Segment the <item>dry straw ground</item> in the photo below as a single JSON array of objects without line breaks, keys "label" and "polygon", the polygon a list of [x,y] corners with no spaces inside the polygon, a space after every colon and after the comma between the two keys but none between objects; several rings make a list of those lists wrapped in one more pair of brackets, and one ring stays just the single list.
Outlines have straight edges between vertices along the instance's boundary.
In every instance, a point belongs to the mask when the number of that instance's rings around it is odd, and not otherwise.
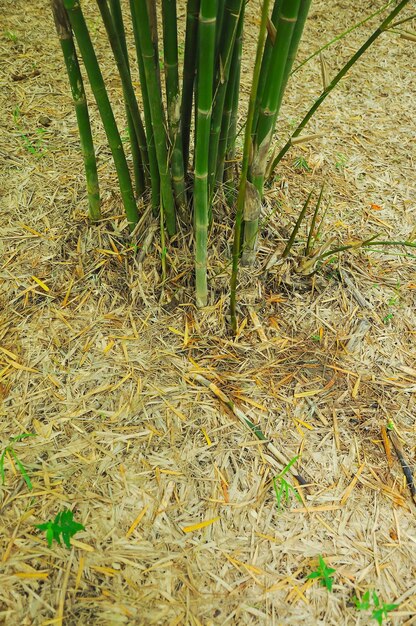
[{"label": "dry straw ground", "polygon": [[[292,280],[287,268],[264,269],[276,247],[281,247],[295,213],[308,192],[325,181],[327,215],[322,239],[341,242],[376,233],[391,239],[408,239],[416,224],[414,175],[415,43],[395,35],[384,35],[310,123],[310,130],[323,136],[290,151],[266,200],[268,217],[255,274],[243,295],[238,338],[227,335],[226,262],[231,235],[226,216],[216,230],[220,244],[211,258],[212,306],[200,313],[192,306],[191,265],[175,248],[170,249],[168,283],[160,287],[160,248],[155,237],[142,261],[129,248],[111,162],[93,106],[106,219],[97,229],[87,226],[83,170],[65,74],[46,1],[3,0],[1,8],[1,270],[0,391],[2,399],[0,430],[2,445],[23,431],[37,436],[14,446],[33,482],[30,493],[10,456],[5,459],[5,484],[1,487],[0,544],[0,622],[10,626],[60,624],[71,626],[128,624],[195,625],[312,625],[369,624],[369,614],[356,612],[350,599],[373,587],[383,601],[401,605],[390,614],[392,624],[416,624],[415,509],[396,455],[383,441],[382,428],[393,419],[411,468],[415,460],[415,394],[416,390],[415,259],[399,248],[346,253],[312,279]],[[279,470],[267,450],[193,375],[196,371],[212,382],[257,423],[287,460],[301,453],[299,469],[311,486],[279,512],[270,481]],[[381,3],[329,2],[315,1],[300,54],[300,59]],[[320,68],[316,58],[301,70],[283,110],[284,128],[291,128],[320,89]],[[87,530],[77,535],[71,550],[55,545],[51,550],[33,524],[45,522],[67,506]],[[379,17],[324,54],[330,76],[358,46]],[[336,571],[333,593],[306,578],[320,553]],[[292,165],[296,156],[306,159],[311,171],[301,171]],[[98,41],[99,22],[90,3],[90,24]],[[109,58],[104,73],[120,95]],[[250,57],[256,28],[253,16],[253,33],[246,36],[246,50]],[[187,527],[214,520],[210,525],[192,531]]]}]

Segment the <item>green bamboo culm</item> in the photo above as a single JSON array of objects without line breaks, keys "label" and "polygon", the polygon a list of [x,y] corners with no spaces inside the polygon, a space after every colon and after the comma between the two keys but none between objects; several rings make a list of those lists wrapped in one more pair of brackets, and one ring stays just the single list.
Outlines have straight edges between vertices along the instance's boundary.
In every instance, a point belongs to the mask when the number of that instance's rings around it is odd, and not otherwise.
[{"label": "green bamboo culm", "polygon": [[183,207],[186,201],[185,194],[184,168],[180,122],[180,104],[178,60],[177,18],[176,5],[176,0],[162,0],[163,35],[164,49],[164,65],[166,86],[167,112],[170,142],[171,144],[171,162],[172,178],[175,195],[176,203],[178,207]]},{"label": "green bamboo culm", "polygon": [[234,47],[240,15],[244,5],[244,0],[226,0],[224,4],[223,21],[221,36],[219,39],[219,61],[217,65],[217,74],[215,84],[215,89],[211,125],[211,132],[209,154],[209,199],[212,199],[218,164],[219,147],[221,131],[226,95]]},{"label": "green bamboo culm", "polygon": [[200,4],[200,0],[187,0],[187,9],[183,75],[182,91],[181,114],[181,129],[184,170],[186,172],[188,168],[191,127],[192,110],[196,67],[198,34],[198,23]]},{"label": "green bamboo culm", "polygon": [[101,117],[113,158],[118,177],[120,190],[130,230],[133,231],[138,219],[138,212],[129,171],[120,136],[96,56],[80,5],[79,0],[64,0],[64,5],[67,11],[85,67],[94,97]]},{"label": "green bamboo culm", "polygon": [[244,239],[242,261],[242,265],[253,265],[255,258],[255,253],[258,231],[264,180],[267,164],[267,158],[276,120],[282,97],[283,87],[287,79],[286,72],[292,37],[295,28],[300,6],[300,0],[282,0],[279,6],[276,28],[276,40],[272,49],[268,73],[268,78],[263,91],[256,129],[254,134],[253,159],[250,169],[250,178],[258,194],[258,201],[248,204],[244,219]]},{"label": "green bamboo culm", "polygon": [[243,215],[247,192],[248,182],[247,178],[252,145],[252,129],[256,98],[259,81],[262,55],[266,36],[266,32],[267,22],[269,18],[269,8],[270,0],[263,0],[260,28],[258,37],[255,61],[247,116],[246,121],[242,166],[240,178],[234,227],[234,236],[232,254],[232,272],[230,282],[230,303],[231,325],[235,334],[238,328],[236,308],[237,296],[237,286],[238,270],[241,253],[241,242]]},{"label": "green bamboo culm", "polygon": [[235,158],[235,150],[237,134],[238,106],[240,98],[239,90],[241,69],[242,49],[242,37],[243,31],[245,3],[243,3],[240,13],[232,57],[229,77],[224,104],[217,158],[216,171],[216,180],[217,184],[225,183],[225,192],[227,201],[230,206],[233,204],[235,188],[235,178],[233,174]]},{"label": "green bamboo culm", "polygon": [[216,22],[218,0],[202,0],[200,9],[199,22],[199,46],[198,55],[196,117],[195,165],[194,198],[195,250],[195,267],[196,303],[198,307],[206,307],[208,294],[207,281],[207,251],[209,204],[208,170],[209,166],[209,150],[213,87],[215,52]]},{"label": "green bamboo culm", "polygon": [[167,230],[170,237],[176,233],[176,212],[171,177],[168,164],[167,137],[159,78],[152,36],[151,25],[146,0],[135,0],[135,7],[136,27],[139,36],[149,100],[151,120],[155,143],[155,147],[160,179],[161,200],[163,205]]},{"label": "green bamboo culm", "polygon": [[[136,134],[132,117],[127,103],[125,102],[126,117],[132,157],[136,197],[139,197],[144,192],[146,185],[143,163],[138,140]],[[121,7],[120,0],[109,0],[109,4],[116,34],[120,42],[127,66],[128,71],[130,75],[130,69],[123,17]]]},{"label": "green bamboo culm", "polygon": [[[143,164],[148,173],[148,155],[146,137],[138,105],[133,88],[128,63],[128,59],[124,52],[122,44],[117,32],[114,21],[108,7],[107,0],[96,0],[108,37],[113,53],[119,73],[123,90],[124,100],[130,114],[128,119],[131,121],[134,130],[141,154]],[[141,178],[141,185],[140,194],[144,192],[145,186],[144,172]]]},{"label": "green bamboo culm", "polygon": [[[266,39],[265,48],[263,54],[259,80],[259,85],[256,96],[256,101],[253,122],[253,134],[255,132],[257,125],[261,103],[263,95],[267,82],[271,56],[275,40],[276,29],[281,1],[282,0],[275,0],[269,25],[268,35]],[[272,32],[274,32],[274,37],[272,33]]]},{"label": "green bamboo culm", "polygon": [[146,132],[148,150],[150,175],[151,197],[151,203],[154,215],[158,215],[160,204],[160,179],[155,147],[154,137],[151,119],[150,106],[143,60],[139,34],[137,28],[137,17],[135,7],[135,0],[130,0],[130,8],[136,52],[136,56],[139,72],[141,90]]},{"label": "green bamboo culm", "polygon": [[88,107],[81,73],[76,52],[69,20],[62,0],[52,0],[51,5],[55,24],[66,67],[79,130],[81,150],[83,157],[86,177],[89,211],[89,217],[93,223],[101,219],[99,186],[96,159],[90,123]]}]

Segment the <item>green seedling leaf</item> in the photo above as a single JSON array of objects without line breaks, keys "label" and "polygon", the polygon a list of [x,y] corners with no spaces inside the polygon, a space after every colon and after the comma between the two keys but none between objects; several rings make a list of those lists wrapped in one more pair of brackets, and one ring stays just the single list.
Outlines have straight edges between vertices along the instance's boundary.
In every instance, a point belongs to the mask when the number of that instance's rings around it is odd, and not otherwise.
[{"label": "green seedling leaf", "polygon": [[333,581],[333,576],[336,570],[327,566],[322,556],[319,554],[319,563],[317,569],[309,574],[306,579],[316,579],[320,580],[322,586],[324,586],[329,590],[327,591],[332,591]]},{"label": "green seedling leaf", "polygon": [[297,157],[293,162],[293,167],[298,170],[309,171],[307,172],[311,171],[311,169],[307,161],[302,157]]},{"label": "green seedling leaf", "polygon": [[70,539],[78,532],[86,529],[83,525],[73,520],[73,512],[67,509],[57,514],[54,520],[43,524],[38,524],[34,526],[43,532],[45,530],[48,546],[51,547],[54,539],[61,546],[61,537],[67,548],[71,547]]},{"label": "green seedling leaf", "polygon": [[357,610],[369,610],[371,602],[374,607],[371,616],[371,618],[377,621],[380,626],[382,626],[384,618],[388,618],[388,613],[399,607],[399,604],[391,604],[385,603],[381,604],[380,600],[375,590],[371,591],[369,588],[363,596],[361,601],[356,598],[353,599]]},{"label": "green seedling leaf", "polygon": [[36,437],[36,434],[34,433],[22,433],[14,437],[10,437],[10,441],[15,442],[19,442],[25,439],[32,437]]},{"label": "green seedling leaf", "polygon": [[22,462],[21,462],[13,448],[9,448],[9,452],[13,458],[27,486],[30,491],[33,490],[33,486],[25,468]]},{"label": "green seedling leaf", "polygon": [[363,596],[361,601],[360,602],[356,596],[353,600],[357,609],[358,610],[366,610],[369,608],[370,604],[370,590],[367,590]]},{"label": "green seedling leaf", "polygon": [[4,461],[7,449],[5,449],[2,453],[0,459],[0,476],[2,481],[2,485],[4,485],[5,481],[5,480]]},{"label": "green seedling leaf", "polygon": [[273,477],[273,485],[275,493],[276,499],[277,507],[280,511],[282,501],[288,504],[290,501],[291,494],[293,494],[298,501],[301,502],[300,496],[296,489],[289,483],[284,479],[284,476],[298,459],[300,455],[296,455],[298,456],[293,457],[289,463],[285,467],[279,475]]},{"label": "green seedling leaf", "polygon": [[388,613],[399,607],[399,605],[397,604],[386,604],[384,603],[381,607],[373,610],[371,617],[377,621],[380,626],[382,626],[382,625],[384,618],[388,618]]},{"label": "green seedling leaf", "polygon": [[5,476],[4,461],[7,454],[9,454],[13,459],[25,482],[29,490],[32,490],[33,488],[30,478],[23,464],[18,457],[14,449],[13,444],[24,440],[31,437],[35,437],[37,435],[33,433],[22,433],[14,437],[10,437],[11,445],[5,447],[0,457],[0,475],[3,486],[5,482]]}]

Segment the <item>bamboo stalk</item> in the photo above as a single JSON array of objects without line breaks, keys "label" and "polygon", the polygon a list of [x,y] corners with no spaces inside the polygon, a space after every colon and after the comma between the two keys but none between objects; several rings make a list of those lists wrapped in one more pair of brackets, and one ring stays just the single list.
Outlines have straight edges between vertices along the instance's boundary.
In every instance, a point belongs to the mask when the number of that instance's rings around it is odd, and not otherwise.
[{"label": "bamboo stalk", "polygon": [[87,102],[81,73],[77,57],[69,20],[62,0],[52,0],[51,5],[56,28],[62,51],[70,85],[79,130],[81,149],[83,157],[85,170],[89,208],[89,216],[92,222],[98,221],[101,217],[99,186],[96,160],[92,136]]},{"label": "bamboo stalk", "polygon": [[226,6],[227,0],[220,0],[217,4],[216,27],[215,52],[215,64],[219,63],[218,62],[218,55],[220,48],[223,43],[223,26],[224,18],[226,10]]},{"label": "bamboo stalk", "polygon": [[289,78],[292,70],[293,64],[297,54],[298,49],[312,0],[301,0],[299,9],[294,29],[291,38],[289,50],[287,57],[281,89],[279,99],[277,104],[275,118],[273,124],[274,129],[287,84]]},{"label": "bamboo stalk", "polygon": [[[125,104],[127,123],[131,149],[135,184],[136,197],[139,197],[145,190],[146,185],[144,169],[138,140],[135,132],[133,120],[127,102]],[[125,35],[125,30],[120,2],[120,0],[109,0],[110,9],[114,24],[115,31],[120,42],[127,66],[130,75],[130,69],[129,60]]]},{"label": "bamboo stalk", "polygon": [[130,230],[133,230],[138,220],[138,212],[126,159],[120,136],[99,66],[85,21],[80,5],[79,0],[64,0],[64,5],[67,11],[73,31],[75,35],[90,83],[105,130],[109,146],[111,150],[119,182],[120,190]]},{"label": "bamboo stalk", "polygon": [[247,179],[252,141],[252,129],[256,95],[258,88],[262,54],[266,36],[266,28],[267,24],[270,0],[263,0],[260,28],[257,43],[256,55],[246,123],[242,165],[237,202],[237,206],[234,229],[234,237],[232,255],[232,273],[230,281],[230,302],[231,324],[235,334],[237,330],[236,299],[237,293],[237,287],[238,269],[241,252],[241,239],[243,215],[247,184]]},{"label": "bamboo stalk", "polygon": [[207,286],[207,248],[209,203],[208,189],[209,146],[212,105],[212,91],[214,71],[215,51],[216,20],[218,0],[202,0],[200,11],[198,66],[196,138],[195,153],[194,209],[195,233],[195,242],[196,246],[195,261],[196,303],[198,307],[206,306],[208,293]]},{"label": "bamboo stalk", "polygon": [[254,136],[257,125],[260,109],[262,99],[265,88],[267,82],[272,52],[274,44],[270,26],[274,28],[276,33],[276,28],[278,20],[278,16],[281,3],[281,0],[275,0],[272,13],[262,59],[258,90],[256,96],[256,102],[253,123],[253,134]]},{"label": "bamboo stalk", "polygon": [[168,235],[172,236],[176,231],[176,225],[175,204],[168,164],[167,139],[160,86],[157,69],[149,17],[146,0],[135,0],[135,7],[136,25],[141,48],[149,99],[151,120],[154,136],[156,154],[160,177],[161,193]]},{"label": "bamboo stalk", "polygon": [[222,147],[218,148],[220,153],[218,158],[219,164],[224,170],[223,174],[217,170],[217,182],[221,176],[227,184],[226,189],[227,202],[232,205],[234,200],[236,181],[232,171],[234,171],[237,133],[238,109],[240,98],[240,82],[242,53],[244,12],[245,4],[243,6],[240,17],[233,56],[231,70],[229,71],[235,75],[229,80],[233,82],[232,91],[226,97],[226,105],[230,110],[229,122],[227,127],[227,115],[225,115],[224,124],[224,128],[221,132],[225,133],[225,152],[226,168],[224,161],[221,165],[222,155]]},{"label": "bamboo stalk", "polygon": [[[258,207],[260,210],[263,191],[264,178],[267,165],[267,156],[281,99],[282,89],[285,82],[286,70],[292,37],[298,15],[301,0],[282,0],[278,14],[276,29],[277,30],[276,39],[271,54],[267,83],[264,88],[255,135],[253,149],[253,159],[250,170],[250,177],[259,195]],[[251,266],[255,257],[255,250],[258,234],[259,214],[252,212],[244,217],[244,242],[242,260],[242,264]]]},{"label": "bamboo stalk", "polygon": [[181,124],[182,146],[184,166],[185,174],[188,168],[192,109],[195,78],[197,53],[198,29],[198,20],[200,5],[200,0],[188,0],[187,8],[185,44],[183,75],[182,93],[181,114]]},{"label": "bamboo stalk", "polygon": [[160,204],[160,179],[155,147],[153,131],[151,119],[150,106],[142,54],[140,43],[140,39],[137,28],[137,19],[134,0],[130,0],[130,10],[132,21],[134,39],[135,41],[136,55],[139,71],[141,89],[147,141],[149,162],[151,193],[151,202],[154,216],[158,213]]},{"label": "bamboo stalk", "polygon": [[209,151],[209,198],[212,198],[217,167],[221,127],[222,120],[233,52],[238,26],[240,14],[244,5],[244,0],[226,0],[224,9],[223,24],[220,41],[219,58],[216,80],[216,90],[212,113],[211,126],[211,133]]},{"label": "bamboo stalk", "polygon": [[177,21],[176,4],[176,0],[162,0],[163,31],[164,51],[164,64],[166,85],[167,111],[168,123],[171,146],[171,161],[172,177],[176,201],[178,207],[183,207],[186,201],[185,194],[184,169],[182,146],[182,141],[180,129],[180,106],[178,58]]},{"label": "bamboo stalk", "polygon": [[[125,103],[128,108],[130,114],[130,118],[139,146],[143,164],[148,171],[148,157],[146,137],[137,102],[132,85],[127,58],[123,51],[123,47],[117,33],[114,22],[108,7],[107,0],[96,0],[98,5],[118,69],[122,85]],[[143,185],[140,193],[144,192],[144,175],[143,178]]]},{"label": "bamboo stalk", "polygon": [[273,161],[271,165],[268,169],[270,173],[270,178],[273,174],[274,170],[291,146],[292,140],[299,136],[303,129],[317,110],[327,97],[349,70],[360,58],[378,37],[385,31],[396,16],[408,3],[411,0],[401,0],[381,24],[358,50],[341,69],[332,80],[327,87],[320,95],[311,107],[283,147]]}]

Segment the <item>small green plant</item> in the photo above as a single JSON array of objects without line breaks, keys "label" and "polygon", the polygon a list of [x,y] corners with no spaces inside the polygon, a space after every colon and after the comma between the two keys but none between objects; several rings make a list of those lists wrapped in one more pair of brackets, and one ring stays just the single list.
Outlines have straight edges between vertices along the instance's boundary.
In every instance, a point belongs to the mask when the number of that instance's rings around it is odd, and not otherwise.
[{"label": "small green plant", "polygon": [[33,486],[29,476],[23,464],[18,457],[16,452],[14,449],[14,444],[24,440],[28,438],[36,436],[34,433],[22,433],[18,435],[10,438],[10,444],[6,446],[2,453],[0,457],[0,475],[2,482],[3,486],[5,482],[5,474],[4,463],[6,455],[8,455],[12,458],[20,472],[29,490],[33,490]]},{"label": "small green plant", "polygon": [[394,313],[392,311],[385,316],[383,318],[383,322],[384,324],[388,324],[394,317]]},{"label": "small green plant", "polygon": [[275,493],[278,511],[282,507],[282,502],[288,504],[290,501],[291,494],[294,495],[297,500],[301,502],[301,499],[299,494],[293,486],[285,480],[284,475],[288,472],[291,467],[298,459],[300,455],[296,455],[298,456],[293,457],[289,463],[285,467],[282,472],[273,478],[273,485]]},{"label": "small green plant", "polygon": [[[395,296],[390,297],[387,303],[390,308],[393,307],[397,306],[399,301],[399,297],[397,295]],[[390,310],[388,314],[386,314],[383,318],[383,322],[384,324],[388,324],[394,317],[394,312]]]},{"label": "small green plant", "polygon": [[3,34],[4,38],[14,43],[17,43],[18,39],[17,35],[14,33],[10,31],[6,30],[7,31],[3,31]]},{"label": "small green plant", "polygon": [[311,169],[307,161],[307,160],[302,157],[297,157],[293,162],[293,167],[297,170],[310,172],[312,170]]},{"label": "small green plant", "polygon": [[15,126],[22,141],[23,145],[27,152],[35,156],[40,157],[45,156],[45,142],[43,137],[45,132],[46,132],[44,128],[37,128],[35,131],[36,138],[32,141],[29,137],[24,131],[23,126],[21,120],[21,116],[20,107],[16,106],[13,111],[13,117]]},{"label": "small green plant", "polygon": [[316,570],[307,575],[307,579],[318,579],[321,583],[328,591],[332,591],[333,581],[333,577],[336,570],[327,566],[322,556],[319,554],[319,563]]},{"label": "small green plant", "polygon": [[388,613],[399,607],[398,604],[381,603],[376,591],[367,590],[360,601],[357,597],[353,598],[354,603],[357,610],[364,611],[369,609],[372,601],[373,607],[371,617],[376,620],[379,625],[382,626],[384,618],[388,618]]},{"label": "small green plant", "polygon": [[336,156],[337,159],[335,163],[335,167],[338,171],[343,169],[347,163],[347,158],[344,154],[340,153],[337,153]]},{"label": "small green plant", "polygon": [[86,529],[83,525],[73,520],[73,511],[66,509],[65,510],[57,514],[54,520],[46,523],[34,525],[40,530],[45,532],[48,546],[51,547],[54,539],[60,546],[61,544],[60,537],[62,537],[64,543],[69,549],[71,546],[70,539],[78,532]]},{"label": "small green plant", "polygon": [[314,342],[319,343],[321,339],[319,334],[313,334],[311,337],[311,338]]}]

